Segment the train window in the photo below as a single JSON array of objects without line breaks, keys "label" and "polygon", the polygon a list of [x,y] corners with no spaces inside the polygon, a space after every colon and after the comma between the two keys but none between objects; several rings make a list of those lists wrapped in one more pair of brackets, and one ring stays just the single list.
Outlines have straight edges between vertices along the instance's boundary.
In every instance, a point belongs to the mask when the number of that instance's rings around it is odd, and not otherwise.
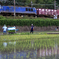
[{"label": "train window", "polygon": [[49,9],[48,11],[50,11]]},{"label": "train window", "polygon": [[53,10],[52,9],[52,11],[53,11]]},{"label": "train window", "polygon": [[28,11],[28,8],[26,8],[26,11]]},{"label": "train window", "polygon": [[33,11],[33,9],[30,10]]},{"label": "train window", "polygon": [[30,9],[29,10],[30,12]]},{"label": "train window", "polygon": [[56,10],[53,11],[56,12]]},{"label": "train window", "polygon": [[44,9],[41,10],[44,11]]}]

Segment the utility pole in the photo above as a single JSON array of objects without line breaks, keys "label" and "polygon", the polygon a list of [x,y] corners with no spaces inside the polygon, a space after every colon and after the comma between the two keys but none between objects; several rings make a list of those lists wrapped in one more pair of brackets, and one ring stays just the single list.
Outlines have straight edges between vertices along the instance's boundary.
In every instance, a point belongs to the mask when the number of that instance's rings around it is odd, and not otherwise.
[{"label": "utility pole", "polygon": [[56,11],[56,0],[54,2],[54,8]]},{"label": "utility pole", "polygon": [[31,1],[31,8],[32,6],[32,0]]},{"label": "utility pole", "polygon": [[15,18],[15,0],[14,1],[14,20]]},{"label": "utility pole", "polygon": [[[56,6],[56,0],[54,2],[54,9],[57,10],[57,8],[55,8],[59,6]],[[56,18],[54,19],[57,19],[58,15],[57,16],[57,11],[54,17]]]}]

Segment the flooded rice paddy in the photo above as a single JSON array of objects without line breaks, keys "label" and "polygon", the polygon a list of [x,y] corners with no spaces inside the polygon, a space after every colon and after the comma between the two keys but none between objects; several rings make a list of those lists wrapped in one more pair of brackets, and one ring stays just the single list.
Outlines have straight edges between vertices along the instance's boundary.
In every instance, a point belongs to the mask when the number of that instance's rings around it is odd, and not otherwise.
[{"label": "flooded rice paddy", "polygon": [[[0,59],[59,59],[59,47],[58,47],[58,44],[57,44],[56,41],[53,47],[46,47],[46,48],[45,47],[40,47],[39,45],[38,48],[36,47],[35,46],[34,43],[36,42],[33,40],[30,42],[30,46],[31,48],[29,48],[29,43],[28,43],[28,46],[27,46],[27,44],[25,45],[25,43],[27,43],[27,42],[23,43],[22,44],[21,43],[19,43],[19,41],[13,41],[11,42],[11,41],[10,42],[0,42],[0,46],[1,48],[0,48]],[[24,44],[25,46],[23,47],[23,45],[22,44]],[[39,41],[38,43],[40,43]],[[46,44],[47,42],[45,42]],[[36,48],[34,49],[34,47]],[[50,44],[48,45],[49,46]],[[44,43],[42,42],[42,43]],[[28,47],[26,48],[26,47]],[[51,43],[52,44],[52,43]],[[21,44],[21,45],[20,44]],[[38,44],[37,44],[38,45]],[[45,45],[44,45],[45,46]],[[22,49],[23,48],[23,49]]]}]

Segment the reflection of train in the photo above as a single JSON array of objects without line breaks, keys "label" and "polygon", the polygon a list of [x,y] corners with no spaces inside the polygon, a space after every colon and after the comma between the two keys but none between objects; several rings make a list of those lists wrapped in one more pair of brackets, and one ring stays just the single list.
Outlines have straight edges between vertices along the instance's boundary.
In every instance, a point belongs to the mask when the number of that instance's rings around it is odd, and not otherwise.
[{"label": "reflection of train", "polygon": [[[34,7],[21,7],[15,6],[15,11],[16,15],[27,15],[31,16],[29,15],[38,16],[42,15],[47,16],[52,16],[57,14],[59,17],[59,10],[49,9],[45,9],[37,8],[37,9]],[[14,6],[1,6],[0,4],[0,14],[5,15],[14,15]]]}]

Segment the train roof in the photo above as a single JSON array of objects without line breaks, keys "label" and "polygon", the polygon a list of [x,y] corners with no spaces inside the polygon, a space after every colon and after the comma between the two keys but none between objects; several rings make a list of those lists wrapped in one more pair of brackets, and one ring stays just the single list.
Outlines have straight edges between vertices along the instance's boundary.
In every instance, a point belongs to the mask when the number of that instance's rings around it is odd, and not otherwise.
[{"label": "train roof", "polygon": [[[45,8],[36,8],[37,10],[42,9],[47,9]],[[55,9],[49,9],[52,10],[57,10]]]},{"label": "train roof", "polygon": [[[35,8],[35,7],[23,6],[14,6],[16,7],[20,7],[31,8]],[[10,8],[11,6],[14,7],[13,5],[9,5]],[[4,6],[4,5],[3,4],[3,6]]]}]

